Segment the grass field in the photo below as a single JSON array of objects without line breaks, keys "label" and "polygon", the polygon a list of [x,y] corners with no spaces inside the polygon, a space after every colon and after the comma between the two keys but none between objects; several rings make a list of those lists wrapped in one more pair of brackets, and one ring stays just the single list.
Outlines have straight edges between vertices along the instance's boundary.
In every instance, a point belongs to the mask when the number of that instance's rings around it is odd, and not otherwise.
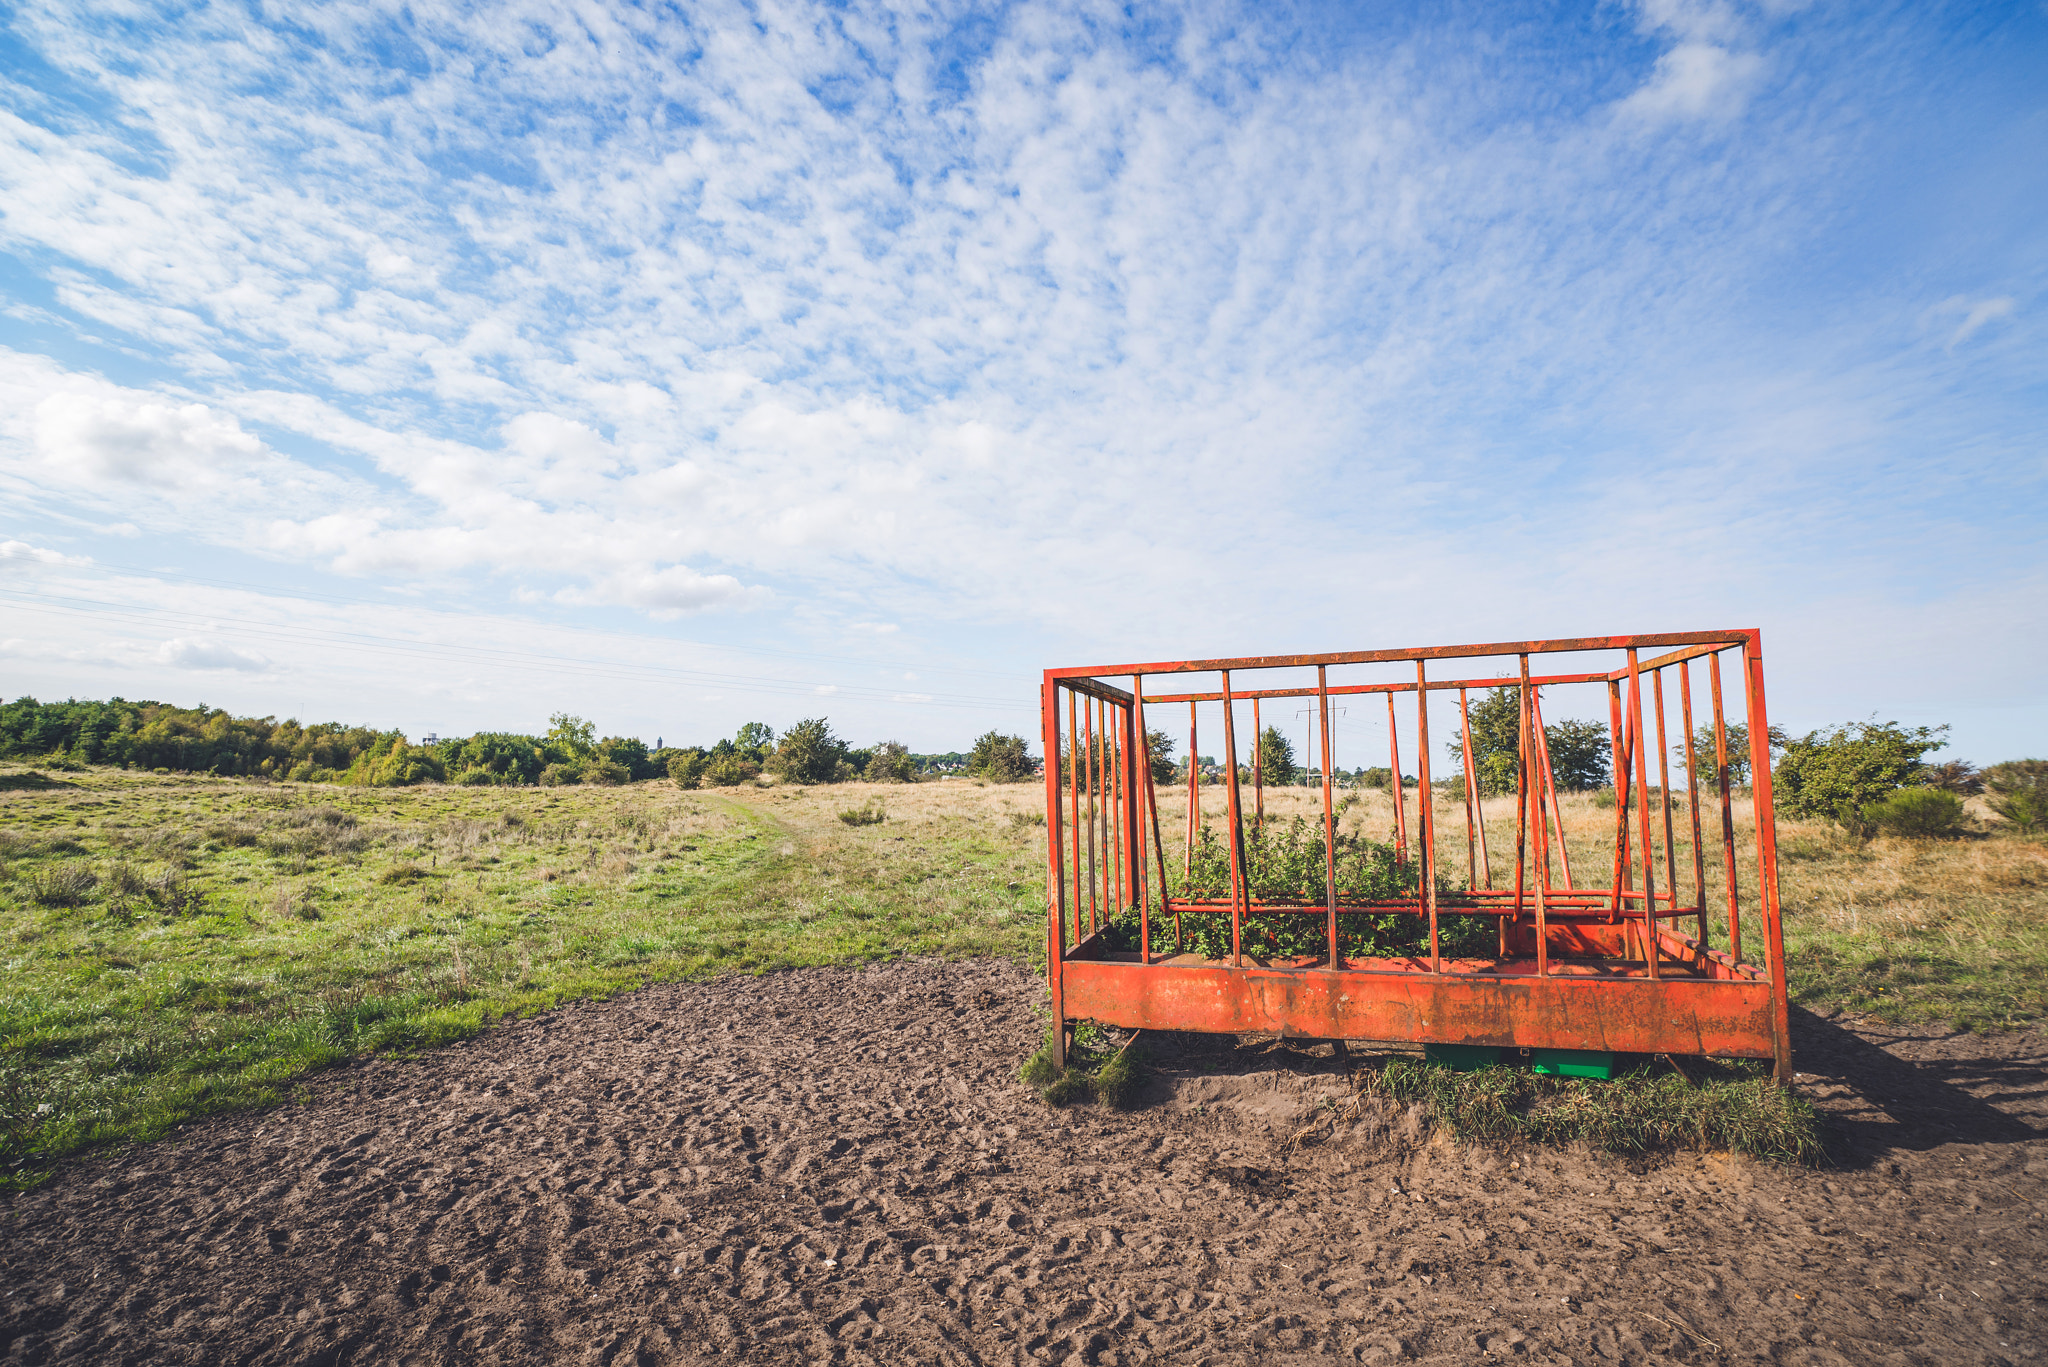
[{"label": "grass field", "polygon": [[[184,1118],[284,1098],[310,1069],[356,1054],[414,1048],[468,1036],[492,1019],[671,979],[909,954],[1000,955],[1034,962],[1042,953],[1043,832],[1039,788],[951,780],[912,786],[770,787],[683,793],[664,781],[621,788],[346,788],[99,771],[38,779],[0,773],[0,1184],[21,1186],[61,1155],[110,1140],[151,1137]],[[1823,827],[1780,826],[1794,998],[1900,1018],[2004,1027],[2048,1016],[2048,846],[2000,836],[1937,843],[1847,841]],[[1580,861],[1611,836],[1613,812],[1571,797],[1564,824]],[[1439,866],[1461,882],[1466,861],[1462,809],[1439,808]],[[1486,816],[1497,870],[1512,851],[1512,803],[1492,800]],[[1391,826],[1391,798],[1371,794],[1345,818],[1378,835]],[[1308,793],[1268,792],[1267,813],[1282,818],[1315,810]],[[1752,831],[1742,827],[1740,881],[1754,887]],[[851,825],[840,813],[878,802],[885,820]],[[1162,818],[1177,832],[1171,793],[1161,790]]]}]

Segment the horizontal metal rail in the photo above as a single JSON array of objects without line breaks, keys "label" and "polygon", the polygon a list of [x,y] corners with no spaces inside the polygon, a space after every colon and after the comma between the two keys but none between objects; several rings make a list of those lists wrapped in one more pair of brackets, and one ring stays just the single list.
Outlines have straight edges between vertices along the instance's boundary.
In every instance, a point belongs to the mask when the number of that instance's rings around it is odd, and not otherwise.
[{"label": "horizontal metal rail", "polygon": [[[1759,631],[1743,629],[1183,661],[1045,671],[1041,705],[1046,748],[1048,971],[1064,1056],[1066,1023],[1089,1018],[1139,1028],[1262,1030],[1319,1036],[1771,1057],[1782,1079],[1791,1065]],[[1271,881],[1272,866],[1258,708],[1269,699],[1307,699],[1320,754],[1303,756],[1321,789],[1321,889]],[[1569,843],[1544,714],[1544,692],[1581,686],[1604,693],[1614,792],[1611,845],[1596,876],[1582,879],[1584,807]],[[1386,694],[1391,845],[1340,832],[1331,726],[1332,698]],[[1509,751],[1514,832],[1506,879],[1501,881],[1477,789],[1500,774],[1497,730],[1485,773],[1476,765],[1470,691],[1510,690],[1520,747]],[[1431,700],[1453,691],[1462,765],[1453,801],[1465,805],[1462,869],[1441,867],[1430,768]],[[1185,705],[1190,719],[1183,810],[1170,858],[1146,708]],[[1740,879],[1722,667],[1732,656],[1749,743],[1756,867]],[[1222,713],[1221,819],[1203,802],[1198,720],[1204,706]],[[1393,862],[1396,895],[1357,896],[1338,869],[1343,857]],[[1491,657],[1513,665],[1512,676],[1429,678],[1429,664]],[[1146,695],[1149,676],[1215,672],[1219,687]],[[1396,697],[1413,698],[1414,787],[1403,778]],[[1332,679],[1346,666],[1412,664],[1412,680]],[[1532,670],[1537,657],[1606,652],[1599,669]],[[1247,688],[1261,671],[1315,668],[1316,682]],[[1712,723],[1695,726],[1692,671],[1704,664]],[[1248,766],[1240,764],[1237,707],[1249,702],[1255,737]],[[1709,898],[1708,852],[1718,842],[1718,898]],[[1490,925],[1487,953],[1475,952],[1476,925]],[[1703,823],[1703,806],[1721,811],[1718,832]],[[1682,744],[1670,743],[1673,699]],[[1682,846],[1692,885],[1680,889]]]}]

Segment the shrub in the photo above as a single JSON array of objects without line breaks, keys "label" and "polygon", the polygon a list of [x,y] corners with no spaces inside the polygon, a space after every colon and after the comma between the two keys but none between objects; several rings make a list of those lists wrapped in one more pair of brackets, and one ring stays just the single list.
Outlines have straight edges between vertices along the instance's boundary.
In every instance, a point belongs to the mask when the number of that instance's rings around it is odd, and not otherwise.
[{"label": "shrub", "polygon": [[760,773],[759,765],[737,753],[729,753],[712,760],[703,770],[702,782],[711,786],[722,787],[737,786],[754,778]]},{"label": "shrub", "polygon": [[707,757],[703,751],[694,749],[674,755],[668,760],[667,774],[681,789],[697,789],[704,777],[708,762]]},{"label": "shrub", "polygon": [[2030,834],[2048,828],[2048,760],[2026,759],[1997,764],[1984,772],[1983,779],[1989,805],[2016,830]]},{"label": "shrub", "polygon": [[825,718],[800,720],[783,734],[768,762],[769,771],[788,781],[801,784],[832,782],[848,747],[833,734]]},{"label": "shrub", "polygon": [[1886,834],[1907,838],[1929,839],[1949,837],[1959,833],[1964,817],[1963,802],[1951,793],[1927,787],[1900,788],[1882,799],[1865,805],[1861,811],[1862,822]]},{"label": "shrub", "polygon": [[891,782],[909,783],[918,781],[917,767],[906,746],[895,740],[886,740],[873,747],[864,775],[867,781],[876,783]]},{"label": "shrub", "polygon": [[582,767],[574,763],[553,763],[543,768],[538,777],[539,784],[543,786],[562,786],[579,784],[582,779]]},{"label": "shrub", "polygon": [[1857,722],[1814,731],[1789,742],[1775,772],[1777,804],[1794,816],[1823,817],[1851,826],[1860,824],[1863,809],[1917,778],[1923,768],[1922,755],[1943,745],[1947,727],[1905,729],[1895,723]]},{"label": "shrub", "polygon": [[1376,789],[1386,791],[1391,791],[1392,775],[1391,769],[1384,767],[1373,767],[1362,770],[1355,784],[1360,789]]},{"label": "shrub", "polygon": [[592,761],[584,766],[581,776],[583,783],[602,786],[615,786],[631,781],[631,772],[625,765],[613,760],[602,759]]},{"label": "shrub", "polygon": [[977,737],[969,753],[967,767],[969,775],[997,782],[1025,781],[1036,776],[1037,767],[1030,755],[1025,740],[1020,736],[1004,734],[993,730]]},{"label": "shrub", "polygon": [[851,826],[862,826],[880,824],[886,820],[886,812],[879,799],[872,799],[862,806],[841,810],[837,815],[842,822]]},{"label": "shrub", "polygon": [[459,786],[495,786],[498,782],[498,777],[486,768],[471,768],[461,771],[453,781]]},{"label": "shrub", "polygon": [[1964,796],[1974,795],[1982,792],[1984,787],[1982,775],[1972,763],[1962,760],[1952,760],[1924,768],[1917,779],[1920,785]]}]

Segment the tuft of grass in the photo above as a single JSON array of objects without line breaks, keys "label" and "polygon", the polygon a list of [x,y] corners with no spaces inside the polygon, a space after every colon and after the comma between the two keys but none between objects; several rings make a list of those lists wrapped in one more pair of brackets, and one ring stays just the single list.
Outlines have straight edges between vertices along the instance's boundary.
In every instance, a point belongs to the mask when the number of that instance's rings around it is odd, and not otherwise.
[{"label": "tuft of grass", "polygon": [[838,820],[849,826],[864,826],[882,824],[887,818],[886,810],[879,799],[872,799],[865,804],[851,808],[841,809],[838,813]]},{"label": "tuft of grass", "polygon": [[1049,1025],[1044,1043],[1020,1069],[1019,1078],[1038,1091],[1049,1104],[1057,1106],[1093,1101],[1118,1110],[1131,1105],[1142,1080],[1141,1062],[1134,1038],[1121,1047],[1110,1048],[1098,1026],[1085,1022],[1078,1027],[1065,1070],[1054,1063],[1054,1027]]},{"label": "tuft of grass", "polygon": [[1582,1142],[1616,1154],[1679,1149],[1737,1152],[1768,1160],[1805,1165],[1823,1163],[1827,1154],[1820,1117],[1807,1099],[1776,1084],[1762,1065],[1690,1059],[1687,1072],[1646,1062],[1609,1081],[1553,1077],[1506,1065],[1461,1072],[1399,1057],[1361,1075],[1360,1091],[1405,1104],[1423,1103],[1433,1120],[1460,1141],[1496,1146]]}]

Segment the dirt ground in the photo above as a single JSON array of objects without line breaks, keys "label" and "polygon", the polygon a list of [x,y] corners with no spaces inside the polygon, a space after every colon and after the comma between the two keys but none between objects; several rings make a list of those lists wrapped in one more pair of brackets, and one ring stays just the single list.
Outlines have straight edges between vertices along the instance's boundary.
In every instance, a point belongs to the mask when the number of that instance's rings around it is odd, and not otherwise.
[{"label": "dirt ground", "polygon": [[1797,1024],[1803,1083],[1836,1117],[1843,1165],[1820,1173],[1697,1154],[1635,1163],[1575,1151],[1469,1151],[1419,1136],[1413,1115],[1376,1114],[1324,1144],[1287,1146],[1320,1096],[1346,1096],[1348,1058],[1330,1047],[1157,1036],[1146,1041],[1158,1071],[1140,1110],[1047,1109],[1014,1075],[1042,1028],[1039,985],[1009,964],[912,962],[663,987],[514,1024],[408,1062],[380,1061],[321,1075],[304,1105],[194,1124],[173,1139],[80,1162],[0,1215],[0,1363],[1286,1363],[1316,1361],[1530,1362],[2017,1363],[2039,1358],[2044,1328],[2042,1234],[2048,1196],[2048,1037],[1888,1030],[1803,1016]]}]

